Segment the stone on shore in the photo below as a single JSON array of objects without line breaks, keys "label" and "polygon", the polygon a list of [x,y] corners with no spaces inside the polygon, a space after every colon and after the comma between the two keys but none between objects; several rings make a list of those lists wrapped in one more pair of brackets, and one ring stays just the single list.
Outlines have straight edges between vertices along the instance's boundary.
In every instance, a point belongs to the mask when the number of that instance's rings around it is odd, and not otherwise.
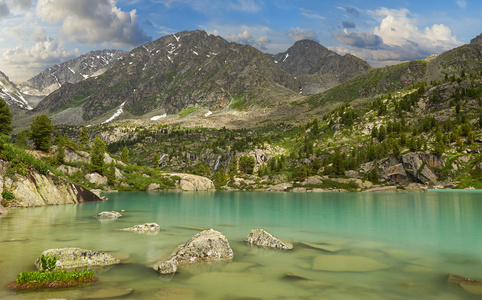
[{"label": "stone on shore", "polygon": [[275,237],[270,233],[262,229],[255,229],[257,230],[252,230],[246,238],[245,241],[251,244],[262,247],[269,248],[287,250],[293,249],[293,245],[285,243]]},{"label": "stone on shore", "polygon": [[235,256],[226,237],[221,233],[212,229],[201,232],[192,237],[188,242],[178,248],[178,250],[170,257],[159,264],[154,265],[155,270],[162,274],[168,274],[175,273],[179,264],[196,262],[201,261],[231,260]]},{"label": "stone on shore", "polygon": [[97,214],[97,218],[102,219],[115,219],[123,216],[119,212],[113,211],[104,211]]},{"label": "stone on shore", "polygon": [[[60,248],[58,249],[50,249],[43,252],[42,251],[42,255],[48,256],[49,255],[53,257],[56,256],[58,258],[55,269],[58,270],[63,269],[80,268],[96,266],[106,266],[120,263],[120,260],[110,255],[103,252],[88,250],[77,248]],[[40,257],[35,261],[35,266],[39,269],[41,268]]]},{"label": "stone on shore", "polygon": [[158,224],[154,223],[144,223],[146,224],[136,225],[132,226],[132,227],[120,229],[121,231],[125,231],[144,232],[157,232],[161,230],[160,226]]}]

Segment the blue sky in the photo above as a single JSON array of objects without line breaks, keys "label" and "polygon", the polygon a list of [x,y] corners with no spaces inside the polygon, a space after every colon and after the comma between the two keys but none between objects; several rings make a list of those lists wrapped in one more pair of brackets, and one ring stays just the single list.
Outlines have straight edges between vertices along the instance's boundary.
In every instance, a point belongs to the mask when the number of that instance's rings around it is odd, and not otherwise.
[{"label": "blue sky", "polygon": [[252,45],[264,52],[273,53],[283,52],[299,39],[311,39],[340,54],[351,53],[369,62],[372,66],[377,67],[425,57],[445,51],[466,43],[482,32],[482,0],[401,0],[397,1],[381,0],[364,1],[360,0],[329,1],[319,0],[141,0],[0,0],[0,70],[17,83],[29,78],[48,67],[93,50],[108,48],[129,50],[142,44],[179,31],[202,29],[211,34],[219,35],[231,41]]}]

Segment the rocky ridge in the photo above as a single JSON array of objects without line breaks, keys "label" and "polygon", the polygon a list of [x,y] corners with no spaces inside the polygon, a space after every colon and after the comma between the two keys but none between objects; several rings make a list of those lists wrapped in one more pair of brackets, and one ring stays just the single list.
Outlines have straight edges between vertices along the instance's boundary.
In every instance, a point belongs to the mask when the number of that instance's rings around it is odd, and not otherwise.
[{"label": "rocky ridge", "polygon": [[137,115],[141,115],[154,110],[162,113],[175,114],[185,109],[203,107],[212,111],[224,109],[234,103],[241,107],[273,105],[272,99],[284,99],[299,92],[301,86],[299,82],[280,68],[267,55],[252,47],[229,42],[218,36],[209,35],[203,31],[186,31],[164,37],[134,49],[113,67],[96,78],[90,78],[76,84],[66,84],[39,103],[35,111],[45,111],[56,112],[73,109],[82,116],[85,122],[101,116],[112,110],[122,108],[122,112]]},{"label": "rocky ridge", "polygon": [[11,82],[7,76],[4,73],[0,72],[0,96],[9,106],[12,112],[15,113],[19,111],[29,110],[33,109],[20,91],[15,84]]},{"label": "rocky ridge", "polygon": [[316,42],[311,40],[302,40],[297,42],[285,52],[276,54],[270,56],[280,67],[301,81],[303,85],[303,94],[316,94],[335,86],[347,80],[371,69],[368,63],[352,55],[348,54],[342,56],[328,49]]},{"label": "rocky ridge", "polygon": [[89,51],[88,53],[63,63],[53,66],[24,82],[19,85],[21,91],[26,94],[37,95],[47,95],[56,90],[66,83],[76,83],[91,77],[95,77],[100,75],[117,63],[121,58],[125,56],[127,52],[120,50],[106,50]]}]

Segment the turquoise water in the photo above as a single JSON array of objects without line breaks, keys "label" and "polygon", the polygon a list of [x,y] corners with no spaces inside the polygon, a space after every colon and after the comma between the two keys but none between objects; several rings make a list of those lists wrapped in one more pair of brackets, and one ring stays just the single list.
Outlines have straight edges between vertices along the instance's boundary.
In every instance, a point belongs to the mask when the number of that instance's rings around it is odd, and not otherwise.
[{"label": "turquoise water", "polygon": [[[446,286],[446,276],[451,273],[482,280],[482,192],[466,192],[442,192],[388,194],[354,193],[278,193],[244,192],[188,193],[122,193],[106,195],[111,199],[105,202],[35,208],[18,210],[0,219],[0,299],[77,299],[88,298],[102,288],[132,288],[133,292],[123,298],[130,299],[480,299],[458,287]],[[77,247],[107,252],[123,260],[123,264],[96,271],[99,281],[85,287],[56,291],[20,293],[5,288],[22,270],[34,270],[33,261],[47,248]],[[150,268],[156,262],[168,257],[177,246],[184,243],[203,228],[213,228],[226,235],[235,254],[235,259],[229,263],[185,265],[173,276],[161,276]],[[294,244],[294,250],[282,252],[250,247],[243,242],[251,229],[263,228],[281,239]],[[163,230],[157,234],[140,234],[115,230],[147,222],[157,222]],[[125,210],[123,219],[100,221],[92,216],[103,210]],[[287,272],[298,276],[286,278]]]}]

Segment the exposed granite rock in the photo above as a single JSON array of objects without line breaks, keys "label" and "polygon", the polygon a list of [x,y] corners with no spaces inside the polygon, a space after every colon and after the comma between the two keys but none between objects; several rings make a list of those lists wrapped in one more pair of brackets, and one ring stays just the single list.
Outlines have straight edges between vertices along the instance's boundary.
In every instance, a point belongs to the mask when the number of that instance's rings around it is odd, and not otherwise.
[{"label": "exposed granite rock", "polygon": [[287,250],[293,249],[293,246],[291,244],[287,244],[278,239],[268,232],[262,229],[255,229],[257,230],[252,230],[245,240],[247,242],[254,245],[269,248]]},{"label": "exposed granite rock", "polygon": [[482,281],[480,281],[468,278],[453,274],[449,274],[447,281],[449,284],[453,284],[458,285],[463,289],[468,292],[472,294],[481,295],[482,293]]},{"label": "exposed granite rock", "polygon": [[15,197],[14,201],[9,201],[6,207],[31,207],[48,205],[71,204],[95,201],[101,200],[98,196],[86,189],[76,184],[68,182],[51,174],[46,175],[31,171],[27,176],[16,174],[13,179],[9,176],[6,176],[6,170],[8,163],[0,160],[0,194],[4,189],[13,193]]},{"label": "exposed granite rock", "polygon": [[136,225],[132,227],[121,229],[119,230],[123,231],[127,231],[144,232],[156,232],[161,230],[160,226],[158,224],[154,223],[147,223],[140,225]]},{"label": "exposed granite rock", "polygon": [[190,174],[172,173],[171,176],[178,176],[182,179],[177,182],[178,188],[184,191],[215,191],[216,189],[213,182],[208,178],[200,176]]},{"label": "exposed granite rock", "polygon": [[8,214],[8,210],[0,203],[0,215]]},{"label": "exposed granite rock", "polygon": [[192,237],[188,242],[178,248],[178,250],[166,260],[161,263],[154,266],[155,270],[162,274],[176,273],[178,264],[195,262],[200,261],[227,260],[233,259],[234,254],[226,237],[221,233],[212,229],[201,232]]},{"label": "exposed granite rock", "polygon": [[[96,266],[105,266],[110,265],[117,264],[121,262],[120,260],[110,255],[103,252],[88,250],[77,248],[60,248],[58,249],[50,249],[42,252],[42,255],[48,256],[47,255],[59,257],[58,258],[55,269],[58,270],[63,269],[80,268]],[[35,266],[39,269],[41,268],[40,257],[35,261]]]},{"label": "exposed granite rock", "polygon": [[107,184],[108,179],[104,176],[101,175],[97,173],[90,173],[85,175],[85,179],[86,179],[91,183],[99,185],[103,185]]},{"label": "exposed granite rock", "polygon": [[67,175],[71,176],[75,174],[76,172],[80,171],[80,168],[70,166],[66,165],[62,165],[58,167],[57,170]]},{"label": "exposed granite rock", "polygon": [[158,191],[160,188],[160,184],[156,183],[152,183],[148,185],[146,189],[147,192]]},{"label": "exposed granite rock", "polygon": [[470,44],[482,44],[482,34],[479,35],[470,41]]},{"label": "exposed granite rock", "polygon": [[123,216],[119,212],[113,211],[104,211],[99,213],[98,213],[96,217],[100,219],[115,219]]}]

